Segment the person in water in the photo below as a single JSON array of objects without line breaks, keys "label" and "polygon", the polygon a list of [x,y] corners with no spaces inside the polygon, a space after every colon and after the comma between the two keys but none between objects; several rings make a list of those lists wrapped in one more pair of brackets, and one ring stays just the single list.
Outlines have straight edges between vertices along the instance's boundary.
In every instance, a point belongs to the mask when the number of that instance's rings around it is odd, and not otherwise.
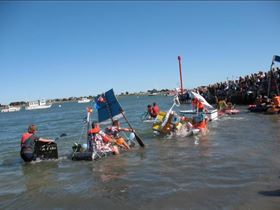
[{"label": "person in water", "polygon": [[205,107],[203,103],[198,99],[197,98],[193,98],[192,101],[193,110],[194,109],[199,111],[197,112],[201,112],[208,111]]},{"label": "person in water", "polygon": [[224,111],[225,110],[228,108],[227,101],[227,99],[223,99],[225,100],[219,100],[218,105],[218,110]]},{"label": "person in water", "polygon": [[40,141],[41,142],[50,143],[54,142],[54,140],[41,138],[35,135],[37,131],[38,130],[36,125],[30,125],[28,128],[27,132],[22,135],[21,140],[21,149],[20,154],[22,159],[26,162],[30,162],[34,160],[36,160],[37,154],[35,150],[35,146],[36,142]]},{"label": "person in water", "polygon": [[149,115],[149,118],[153,116],[152,111],[152,107],[149,103],[147,106],[147,115],[145,116]]},{"label": "person in water", "polygon": [[267,113],[272,113],[270,114],[275,113],[280,113],[280,96],[278,96],[275,94],[272,95],[271,103],[270,107],[267,109]]},{"label": "person in water", "polygon": [[199,114],[193,117],[193,121],[192,123],[193,127],[198,129],[204,134],[206,134],[207,130],[208,131],[207,127],[208,119],[205,113],[201,112]]},{"label": "person in water", "polygon": [[[96,122],[92,122],[92,129],[88,131],[88,135],[92,138],[93,144],[96,145],[96,149],[101,152],[104,153],[108,153],[112,152],[112,153],[117,155],[120,154],[117,146],[113,145],[114,144],[116,143],[116,140],[112,138],[106,134],[100,129],[99,125],[100,124]],[[93,147],[92,145],[91,147]]]},{"label": "person in water", "polygon": [[154,101],[151,112],[151,117],[156,118],[159,113],[159,107]]},{"label": "person in water", "polygon": [[114,120],[111,127],[109,127],[106,129],[106,133],[110,135],[112,138],[116,139],[116,143],[120,146],[125,148],[126,150],[130,150],[130,146],[127,143],[124,138],[121,137],[119,133],[122,131],[127,132],[133,132],[133,129],[127,128],[123,128],[120,126],[120,122],[118,120]]}]

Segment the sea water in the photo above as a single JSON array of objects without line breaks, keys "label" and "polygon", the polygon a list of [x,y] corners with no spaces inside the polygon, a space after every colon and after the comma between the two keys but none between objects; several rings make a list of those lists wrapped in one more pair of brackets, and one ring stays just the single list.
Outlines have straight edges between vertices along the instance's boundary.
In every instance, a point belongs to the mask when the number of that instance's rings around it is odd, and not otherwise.
[{"label": "sea water", "polygon": [[[71,154],[73,142],[86,143],[86,128],[84,122],[86,115],[86,107],[93,104],[64,103],[60,106],[56,103],[49,109],[28,111],[22,110],[18,112],[0,114],[0,209],[120,209],[193,209],[214,209],[275,210],[280,208],[280,196],[266,196],[259,192],[280,190],[280,115],[267,115],[247,112],[246,107],[236,107],[242,111],[239,115],[226,116],[209,123],[209,133],[204,136],[165,138],[154,136],[151,127],[151,123],[143,123],[140,118],[146,110],[147,104],[157,102],[162,110],[167,111],[173,103],[172,97],[158,96],[126,96],[118,98],[129,121],[141,137],[146,145],[144,149],[138,146],[131,151],[97,161],[71,161]],[[26,131],[29,124],[36,124],[39,129],[37,135],[54,139],[65,132],[67,136],[57,140],[59,159],[51,161],[40,161],[29,164],[23,162],[19,156],[21,135]],[[97,114],[95,110],[92,117],[96,120]],[[122,120],[122,126],[127,127],[126,123]]]}]

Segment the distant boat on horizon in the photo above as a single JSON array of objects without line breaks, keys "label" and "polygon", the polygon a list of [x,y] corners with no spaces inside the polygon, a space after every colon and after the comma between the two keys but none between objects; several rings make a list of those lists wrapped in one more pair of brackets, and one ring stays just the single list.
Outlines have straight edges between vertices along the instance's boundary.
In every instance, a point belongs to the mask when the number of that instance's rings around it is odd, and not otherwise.
[{"label": "distant boat on horizon", "polygon": [[3,112],[13,112],[20,111],[21,107],[19,106],[9,106],[6,108],[4,108],[0,111]]},{"label": "distant boat on horizon", "polygon": [[148,94],[148,96],[155,96],[160,94],[158,93],[152,93]]},{"label": "distant boat on horizon", "polygon": [[80,98],[82,99],[78,100],[78,103],[89,103],[90,101],[90,99],[86,98]]},{"label": "distant boat on horizon", "polygon": [[31,101],[27,102],[27,106],[24,108],[27,110],[44,109],[49,108],[53,105],[50,103],[46,103],[46,100],[44,99],[40,99],[42,100]]}]

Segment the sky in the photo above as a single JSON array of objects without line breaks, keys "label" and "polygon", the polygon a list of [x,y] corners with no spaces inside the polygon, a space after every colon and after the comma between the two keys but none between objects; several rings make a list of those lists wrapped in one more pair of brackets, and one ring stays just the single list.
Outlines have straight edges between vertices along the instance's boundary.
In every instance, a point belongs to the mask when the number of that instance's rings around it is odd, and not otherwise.
[{"label": "sky", "polygon": [[72,1],[0,1],[0,104],[7,104],[11,102],[36,100],[41,98],[50,99],[96,95],[113,88],[117,94],[127,91],[132,92],[146,91],[153,89],[174,89],[179,86],[179,72],[178,55],[182,57],[183,82],[185,87],[189,89],[243,76],[260,71],[269,71],[273,55],[280,55],[279,37],[280,33],[280,2],[274,1],[196,1]]}]

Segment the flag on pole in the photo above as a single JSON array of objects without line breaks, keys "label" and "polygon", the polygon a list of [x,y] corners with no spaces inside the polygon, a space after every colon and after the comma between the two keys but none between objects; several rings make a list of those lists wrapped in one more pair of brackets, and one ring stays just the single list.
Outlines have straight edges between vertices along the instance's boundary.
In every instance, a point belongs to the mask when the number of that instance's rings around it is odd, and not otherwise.
[{"label": "flag on pole", "polygon": [[119,115],[123,112],[123,110],[116,97],[114,93],[113,89],[111,89],[103,94],[99,95],[96,97],[95,98],[95,102],[96,102],[94,107],[98,110],[98,121],[101,122],[105,121],[109,119],[113,119],[118,118],[123,115]]},{"label": "flag on pole", "polygon": [[280,56],[274,55],[273,57],[273,61],[280,62]]}]

